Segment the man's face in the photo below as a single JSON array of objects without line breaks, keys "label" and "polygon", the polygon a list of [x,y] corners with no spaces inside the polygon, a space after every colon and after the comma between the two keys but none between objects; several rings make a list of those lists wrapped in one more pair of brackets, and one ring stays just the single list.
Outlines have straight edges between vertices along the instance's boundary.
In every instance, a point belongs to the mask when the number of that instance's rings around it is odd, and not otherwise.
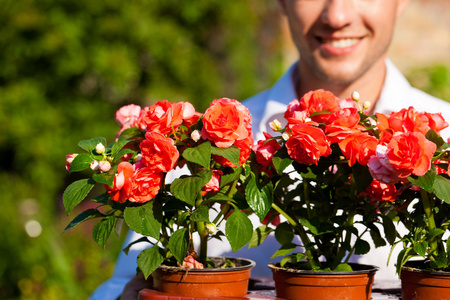
[{"label": "man's face", "polygon": [[408,1],[404,0],[279,0],[288,19],[292,37],[301,55],[300,66],[303,74],[310,74],[321,81],[341,85],[348,85],[357,79],[374,65],[383,60],[391,39],[396,19]]}]

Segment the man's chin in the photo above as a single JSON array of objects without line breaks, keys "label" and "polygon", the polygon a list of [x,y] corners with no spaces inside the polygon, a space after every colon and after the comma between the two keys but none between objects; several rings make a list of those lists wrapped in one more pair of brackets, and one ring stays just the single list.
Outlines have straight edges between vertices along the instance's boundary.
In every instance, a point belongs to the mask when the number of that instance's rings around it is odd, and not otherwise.
[{"label": "man's chin", "polygon": [[354,63],[334,63],[332,64],[323,64],[319,67],[315,69],[315,74],[318,78],[326,83],[343,86],[347,86],[352,84],[360,78],[368,69]]}]

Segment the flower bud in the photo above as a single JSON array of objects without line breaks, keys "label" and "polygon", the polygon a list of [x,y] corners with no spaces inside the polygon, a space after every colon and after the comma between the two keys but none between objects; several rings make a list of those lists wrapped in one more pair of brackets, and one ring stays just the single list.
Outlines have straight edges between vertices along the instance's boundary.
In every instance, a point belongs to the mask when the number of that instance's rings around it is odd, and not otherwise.
[{"label": "flower bud", "polygon": [[356,91],[354,91],[351,96],[354,101],[358,102],[360,99],[360,94]]},{"label": "flower bud", "polygon": [[365,101],[363,104],[363,109],[364,111],[367,110],[371,107],[371,103],[369,101]]},{"label": "flower bud", "polygon": [[95,148],[96,153],[101,154],[103,154],[105,151],[105,147],[102,143],[98,143]]},{"label": "flower bud", "polygon": [[135,156],[134,161],[137,162],[141,161],[143,157],[141,153],[139,153]]},{"label": "flower bud", "polygon": [[101,173],[107,172],[111,169],[111,165],[109,161],[107,161],[103,160],[99,162],[99,168]]},{"label": "flower bud", "polygon": [[191,138],[196,142],[200,140],[201,136],[200,132],[198,130],[194,130],[191,134]]},{"label": "flower bud", "polygon": [[282,129],[282,125],[281,122],[280,122],[277,119],[273,120],[273,121],[269,123],[270,128],[274,131],[277,131]]},{"label": "flower bud", "polygon": [[215,234],[217,230],[216,225],[213,223],[207,223],[205,226],[206,231],[210,234]]},{"label": "flower bud", "polygon": [[95,160],[91,162],[90,167],[93,171],[97,173],[101,171],[100,170],[99,162]]},{"label": "flower bud", "polygon": [[65,166],[67,171],[71,170],[70,169],[71,164],[74,159],[78,154],[76,153],[74,154],[66,155],[66,166]]},{"label": "flower bud", "polygon": [[283,140],[287,141],[290,137],[290,135],[286,132],[285,131],[282,135]]}]

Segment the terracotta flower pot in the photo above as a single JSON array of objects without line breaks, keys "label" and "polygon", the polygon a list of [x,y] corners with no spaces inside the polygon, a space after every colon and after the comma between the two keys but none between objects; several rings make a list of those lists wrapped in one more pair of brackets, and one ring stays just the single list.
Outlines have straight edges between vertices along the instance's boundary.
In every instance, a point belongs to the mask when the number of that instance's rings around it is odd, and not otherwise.
[{"label": "terracotta flower pot", "polygon": [[278,264],[270,264],[269,266],[272,270],[275,283],[276,292],[278,297],[290,300],[301,300],[305,299],[324,300],[344,299],[349,300],[366,300],[371,299],[372,284],[374,279],[374,275],[378,268],[374,266],[357,264],[350,264],[354,271],[350,272],[332,272],[288,269],[280,268]]},{"label": "terracotta flower pot", "polygon": [[403,266],[401,272],[402,296],[403,300],[419,300],[434,299],[432,300],[450,299],[450,272],[435,271],[424,269],[424,261],[410,261]]},{"label": "terracotta flower pot", "polygon": [[[153,283],[153,288],[158,291],[166,294],[191,297],[205,297],[209,298],[216,297],[243,297],[247,296],[249,277],[250,279],[251,270],[255,265],[254,261],[248,259],[236,258],[228,258],[235,263],[236,267],[228,268],[220,268],[192,269],[188,271],[175,267],[162,266],[152,273]],[[154,298],[146,298],[145,292],[140,294],[140,299],[144,300]],[[213,260],[224,258],[211,258]],[[149,295],[155,293],[148,293]]]}]

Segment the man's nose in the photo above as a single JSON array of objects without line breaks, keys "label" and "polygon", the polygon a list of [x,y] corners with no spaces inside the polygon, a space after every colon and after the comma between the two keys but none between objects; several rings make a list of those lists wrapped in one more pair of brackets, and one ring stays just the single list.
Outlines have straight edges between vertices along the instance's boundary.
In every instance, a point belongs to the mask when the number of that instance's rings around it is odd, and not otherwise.
[{"label": "man's nose", "polygon": [[326,0],[326,3],[320,17],[321,22],[328,25],[333,28],[337,29],[345,27],[352,23],[357,15],[356,13],[354,0]]}]

